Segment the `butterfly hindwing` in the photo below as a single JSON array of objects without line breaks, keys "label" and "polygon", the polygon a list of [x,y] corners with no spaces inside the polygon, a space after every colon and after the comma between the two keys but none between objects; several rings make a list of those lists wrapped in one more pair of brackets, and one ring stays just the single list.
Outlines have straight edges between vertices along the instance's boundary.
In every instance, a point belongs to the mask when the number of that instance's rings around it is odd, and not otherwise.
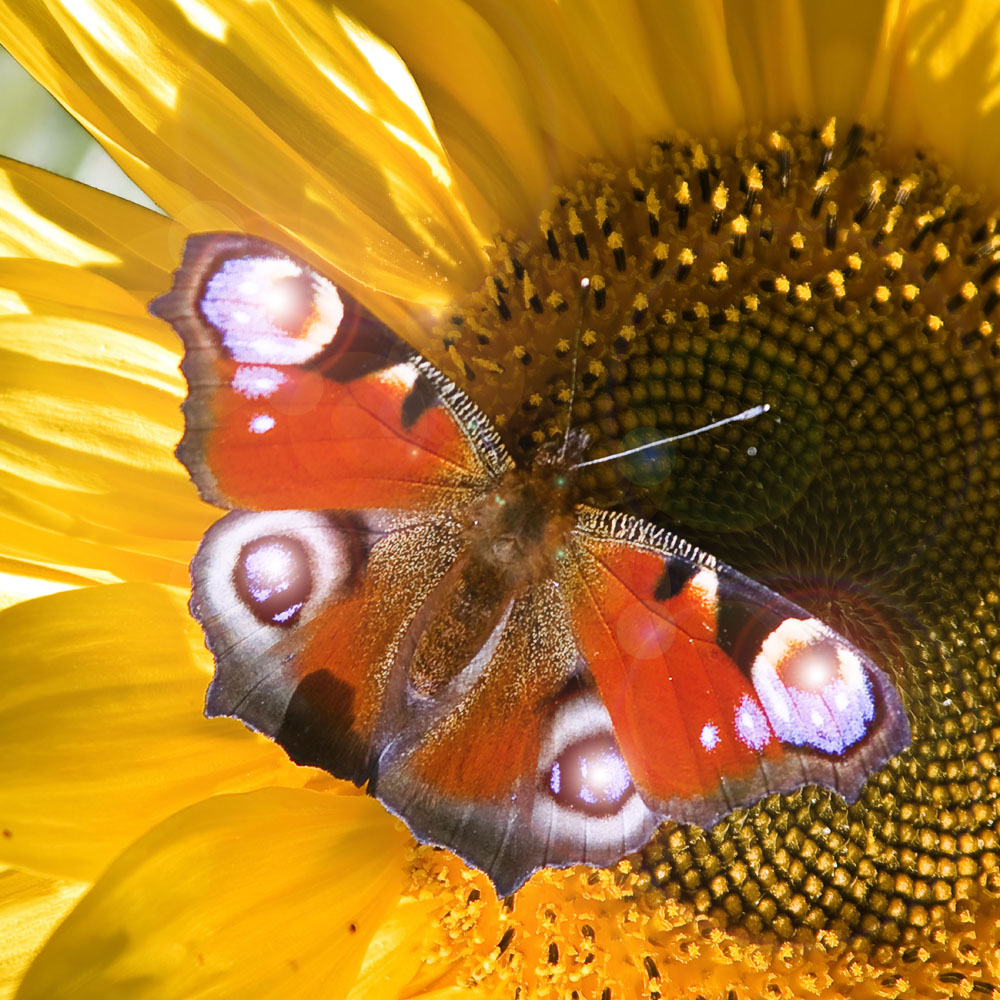
[{"label": "butterfly hindwing", "polygon": [[191,236],[171,290],[152,304],[150,310],[173,324],[187,348],[182,367],[191,388],[185,405],[185,433],[177,452],[206,500],[222,507],[250,509],[360,509],[390,506],[419,510],[458,504],[487,477],[506,470],[511,462],[491,425],[463,394],[344,290],[286,251],[266,241],[237,234],[221,233]]},{"label": "butterfly hindwing", "polygon": [[786,792],[807,784],[824,784],[852,803],[869,775],[910,742],[909,726],[894,686],[866,655],[804,610],[669,533],[634,518],[581,508],[564,581],[577,638],[610,716],[629,769],[647,805],[664,818],[710,826],[727,814],[774,792]]},{"label": "butterfly hindwing", "polygon": [[[510,893],[541,867],[612,863],[647,842],[659,821],[638,796],[617,749],[611,723],[579,657],[558,593],[545,583],[511,602],[482,653],[431,702],[422,705],[411,695],[392,747],[381,757],[372,790],[383,803],[406,820],[419,839],[445,845],[490,876],[500,894]],[[572,781],[570,762],[578,771],[581,758],[589,760],[594,770],[609,770],[611,780]]]},{"label": "butterfly hindwing", "polygon": [[208,531],[192,564],[192,611],[205,630],[207,643],[216,660],[216,673],[207,695],[206,714],[234,716],[278,742],[297,763],[315,765],[360,784],[370,777],[378,755],[388,738],[383,712],[392,675],[401,668],[393,661],[408,625],[457,554],[456,528],[440,519],[415,519],[398,512],[233,511]]}]

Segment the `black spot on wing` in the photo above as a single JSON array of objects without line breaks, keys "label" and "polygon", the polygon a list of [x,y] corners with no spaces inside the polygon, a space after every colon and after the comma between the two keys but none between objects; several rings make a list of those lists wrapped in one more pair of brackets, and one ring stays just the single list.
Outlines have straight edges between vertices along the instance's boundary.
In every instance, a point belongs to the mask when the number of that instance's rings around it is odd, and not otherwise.
[{"label": "black spot on wing", "polygon": [[421,373],[417,377],[413,385],[404,400],[401,413],[402,425],[404,429],[408,429],[414,425],[424,413],[439,402],[439,395],[432,383]]},{"label": "black spot on wing", "polygon": [[[790,608],[784,600],[764,587],[744,578],[732,578],[720,572],[718,592],[718,644],[748,676],[764,641],[789,615]],[[807,613],[803,612],[792,617],[807,618]]]},{"label": "black spot on wing", "polygon": [[412,349],[350,295],[338,287],[338,292],[344,307],[344,315],[337,333],[320,354],[308,364],[326,377],[338,382],[349,382],[394,366],[413,357]]},{"label": "black spot on wing", "polygon": [[698,573],[698,567],[683,560],[668,556],[664,570],[654,590],[654,600],[663,602],[680,593],[688,582]]},{"label": "black spot on wing", "polygon": [[360,786],[369,778],[369,749],[352,728],[355,717],[353,688],[326,670],[320,670],[307,675],[298,685],[287,708],[281,725],[274,737],[296,764],[320,767],[337,777],[349,780]]}]

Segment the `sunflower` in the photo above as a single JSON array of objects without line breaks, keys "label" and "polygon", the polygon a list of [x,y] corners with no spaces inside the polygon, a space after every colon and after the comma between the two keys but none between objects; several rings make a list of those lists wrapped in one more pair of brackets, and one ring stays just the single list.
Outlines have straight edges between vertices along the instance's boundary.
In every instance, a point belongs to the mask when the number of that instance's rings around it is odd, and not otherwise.
[{"label": "sunflower", "polygon": [[[85,125],[166,216],[14,161],[0,161],[0,378],[3,382],[0,761],[0,987],[21,997],[545,996],[870,997],[967,995],[1000,990],[997,967],[1000,601],[1000,354],[993,325],[1000,296],[997,63],[1000,5],[984,2],[610,4],[439,0],[423,4],[42,1],[0,3],[0,42]],[[212,664],[187,610],[189,560],[217,510],[202,503],[172,453],[181,433],[178,341],[145,307],[167,287],[190,232],[236,229],[275,240],[338,279],[500,419],[510,447],[523,457],[564,424],[566,406],[604,452],[766,401],[774,411],[765,432],[741,427],[680,445],[667,464],[601,465],[586,486],[596,501],[662,521],[820,614],[891,671],[910,713],[914,745],[875,775],[855,806],[812,788],[762,801],[709,831],[666,824],[643,851],[606,870],[542,871],[509,900],[447,853],[418,845],[375,801],[315,770],[302,768],[236,722],[201,716]],[[595,309],[574,345],[575,290],[588,277]]]}]

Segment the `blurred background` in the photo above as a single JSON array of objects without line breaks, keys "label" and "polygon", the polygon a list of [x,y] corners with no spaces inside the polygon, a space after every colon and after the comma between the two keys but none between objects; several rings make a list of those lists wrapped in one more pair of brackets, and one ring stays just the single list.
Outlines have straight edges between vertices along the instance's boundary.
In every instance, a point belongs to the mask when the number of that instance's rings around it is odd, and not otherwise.
[{"label": "blurred background", "polygon": [[100,146],[4,49],[0,49],[0,154],[42,167],[152,208],[153,204],[126,176]]}]

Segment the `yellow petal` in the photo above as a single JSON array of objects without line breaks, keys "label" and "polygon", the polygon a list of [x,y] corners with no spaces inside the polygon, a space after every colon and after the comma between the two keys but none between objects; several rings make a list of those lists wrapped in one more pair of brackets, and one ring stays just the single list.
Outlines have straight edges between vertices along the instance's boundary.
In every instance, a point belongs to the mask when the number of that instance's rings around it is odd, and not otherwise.
[{"label": "yellow petal", "polygon": [[736,78],[749,122],[778,125],[790,119],[812,120],[817,113],[813,90],[801,0],[724,0],[728,42]]},{"label": "yellow petal", "polygon": [[56,925],[65,915],[86,889],[86,884],[55,880],[10,868],[0,868],[0,981],[0,1000],[8,1000],[13,997],[25,969]]},{"label": "yellow petal", "polygon": [[0,609],[28,600],[66,590],[88,585],[93,582],[81,573],[58,569],[23,560],[0,557]]},{"label": "yellow petal", "polygon": [[175,815],[147,834],[117,860],[55,933],[25,977],[18,1000],[179,1000],[245,997],[261,1000],[345,996],[354,980],[368,944],[387,909],[396,901],[402,877],[404,834],[377,803],[367,798],[335,796],[306,790],[266,789],[254,793],[213,798]]},{"label": "yellow petal", "polygon": [[291,2],[266,4],[219,3],[204,11],[202,4],[160,5],[154,14],[144,4],[75,0],[28,6],[11,0],[0,5],[0,42],[94,133],[129,175],[166,211],[192,229],[242,229],[286,243],[295,239],[312,254],[368,285],[413,300],[445,299],[450,281],[474,288],[483,274],[482,238],[459,202],[448,165],[413,81],[397,54],[340,12]]},{"label": "yellow petal", "polygon": [[187,566],[196,540],[217,513],[201,502],[172,451],[181,433],[180,405],[184,392],[175,337],[166,325],[150,317],[137,299],[106,279],[75,267],[39,261],[0,258],[0,353],[2,506],[0,548],[10,557],[82,573],[94,580],[133,579],[187,585]]},{"label": "yellow petal", "polygon": [[676,126],[676,120],[663,92],[654,65],[656,58],[655,43],[645,30],[642,6],[634,0],[611,4],[604,3],[599,0],[574,0],[565,19],[566,27],[589,66],[597,87],[607,89],[616,99],[627,122],[625,127],[635,140],[667,134]]},{"label": "yellow petal", "polygon": [[889,138],[899,146],[918,146],[943,158],[962,180],[985,186],[994,198],[1000,186],[996,166],[1000,145],[1000,78],[996,70],[1000,56],[1000,4],[995,0],[917,0],[908,6],[898,28],[899,36],[893,49],[896,56],[884,95],[885,104],[882,110]]},{"label": "yellow petal", "polygon": [[145,584],[84,588],[30,601],[0,612],[0,677],[0,827],[0,861],[64,877],[92,879],[116,853],[144,830],[172,812],[215,792],[243,790],[271,783],[302,784],[312,771],[292,766],[281,751],[234,720],[206,720],[201,712],[211,667],[200,632],[186,612],[183,596]]},{"label": "yellow petal", "polygon": [[[654,54],[652,64],[661,89],[679,127],[698,136],[714,136],[723,141],[733,136],[746,122],[746,113],[731,59],[722,4],[713,0],[688,0],[667,4],[654,0],[644,0],[642,11],[643,28]],[[655,138],[664,137],[663,130]]]},{"label": "yellow petal", "polygon": [[[885,29],[892,24],[897,0],[851,0],[835,3],[815,3],[806,1],[800,4],[807,58],[810,70],[816,114],[824,120],[835,115],[845,130],[861,116],[865,95],[881,59],[886,41]],[[863,121],[867,125],[878,124],[872,121]]]},{"label": "yellow petal", "polygon": [[346,1000],[381,1000],[402,995],[405,987],[417,973],[426,958],[424,948],[427,929],[435,906],[440,905],[438,900],[431,897],[420,900],[409,898],[400,900],[394,908],[388,912],[369,945],[355,983]]},{"label": "yellow petal", "polygon": [[735,132],[743,121],[743,110],[728,54],[724,20],[719,3],[690,2],[665,4],[652,0],[634,0],[628,3],[604,4],[575,0],[559,4],[511,3],[507,0],[479,0],[478,6],[507,45],[530,84],[530,94],[543,129],[553,138],[555,159],[565,176],[578,171],[580,158],[597,156],[620,162],[647,152],[649,140],[665,137],[676,126],[699,134]]},{"label": "yellow petal", "polygon": [[[537,119],[551,147],[550,152],[559,177],[565,179],[579,170],[581,160],[606,156],[617,159],[628,152],[632,125],[615,97],[595,74],[589,59],[567,27],[567,13],[563,6],[553,3],[513,2],[509,0],[476,0],[474,5],[510,52],[526,81]],[[438,108],[436,96],[432,90],[427,99],[432,109]],[[541,191],[540,196],[546,200],[549,192]],[[488,106],[479,113],[490,114]]]},{"label": "yellow petal", "polygon": [[86,269],[109,279],[132,294],[141,305],[168,286],[170,273],[177,265],[188,230],[164,216],[98,190],[21,163],[0,157],[0,257],[35,258]]},{"label": "yellow petal", "polygon": [[366,0],[349,4],[351,14],[392,45],[405,61],[424,97],[444,147],[468,184],[460,184],[467,200],[485,215],[477,220],[480,230],[491,234],[503,226],[530,225],[539,209],[539,198],[547,197],[552,181],[536,97],[503,40],[486,20],[461,0],[437,0],[416,4]]}]

